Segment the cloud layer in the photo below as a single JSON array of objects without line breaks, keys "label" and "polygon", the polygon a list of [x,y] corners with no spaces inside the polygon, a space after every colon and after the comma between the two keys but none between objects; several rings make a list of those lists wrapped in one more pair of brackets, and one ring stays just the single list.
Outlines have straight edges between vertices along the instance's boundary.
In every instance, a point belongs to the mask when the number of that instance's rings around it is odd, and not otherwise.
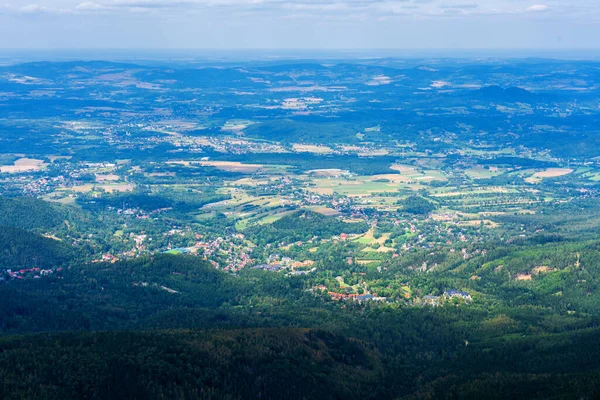
[{"label": "cloud layer", "polygon": [[599,47],[593,37],[600,37],[600,11],[596,0],[100,0],[38,0],[35,4],[26,0],[3,0],[9,3],[0,4],[0,47],[157,47],[246,48],[250,47],[307,48],[333,47],[342,48],[462,48]]},{"label": "cloud layer", "polygon": [[[0,12],[18,14],[99,14],[146,13],[150,14],[167,13],[193,13],[208,9],[221,9],[230,12],[270,12],[282,15],[298,12],[317,15],[321,13],[348,14],[354,13],[363,15],[386,16],[440,17],[449,16],[460,17],[486,15],[513,15],[554,10],[561,13],[577,11],[578,7],[571,1],[561,1],[553,0],[551,4],[529,4],[525,1],[507,0],[480,0],[476,2],[466,2],[461,0],[261,0],[92,0],[83,2],[67,1],[57,2],[53,1],[37,4],[25,4],[11,3],[0,5]],[[580,8],[590,10],[593,0],[583,1]]]}]

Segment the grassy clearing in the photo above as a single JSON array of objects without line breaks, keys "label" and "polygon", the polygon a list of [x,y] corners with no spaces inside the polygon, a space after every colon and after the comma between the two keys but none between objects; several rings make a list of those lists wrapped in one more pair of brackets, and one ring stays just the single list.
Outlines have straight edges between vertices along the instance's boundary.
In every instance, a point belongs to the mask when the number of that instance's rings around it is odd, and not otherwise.
[{"label": "grassy clearing", "polygon": [[317,145],[297,144],[293,144],[292,149],[297,152],[309,153],[318,154],[329,154],[333,152],[333,151],[330,147],[322,145]]},{"label": "grassy clearing", "polygon": [[99,188],[109,193],[120,192],[125,192],[132,191],[135,189],[135,185],[131,183],[116,183],[112,184],[108,184],[96,185],[96,188]]},{"label": "grassy clearing", "polygon": [[494,167],[487,168],[479,167],[474,167],[465,171],[465,174],[472,179],[487,179],[503,174],[504,170]]},{"label": "grassy clearing", "polygon": [[228,121],[223,125],[221,129],[224,131],[228,131],[236,133],[241,131],[251,125],[255,124],[255,122],[250,120],[237,119],[233,119]]},{"label": "grassy clearing", "polygon": [[337,210],[323,206],[312,206],[306,208],[327,216],[337,216],[341,214],[337,211]]}]

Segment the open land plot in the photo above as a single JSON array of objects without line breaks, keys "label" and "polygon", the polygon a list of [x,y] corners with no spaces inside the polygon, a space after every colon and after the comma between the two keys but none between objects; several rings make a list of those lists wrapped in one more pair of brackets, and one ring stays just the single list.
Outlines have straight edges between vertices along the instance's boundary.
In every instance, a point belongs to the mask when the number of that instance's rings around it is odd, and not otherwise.
[{"label": "open land plot", "polygon": [[[352,239],[352,241],[362,244],[372,245],[374,244],[378,244],[382,247],[386,240],[390,238],[391,233],[382,233],[379,238],[375,238],[374,235],[375,231],[372,226],[367,232]],[[375,251],[373,248],[369,251]],[[390,248],[385,248],[388,249]]]},{"label": "open land plot", "polygon": [[376,182],[383,182],[388,181],[392,183],[407,183],[413,181],[413,177],[405,175],[397,174],[382,174],[378,175],[374,175],[367,177],[359,177],[365,181]]},{"label": "open land plot", "polygon": [[323,177],[340,177],[340,176],[348,174],[349,172],[348,170],[334,169],[314,169],[316,170],[311,170],[307,172],[310,175],[318,176]]},{"label": "open land plot", "polygon": [[246,120],[229,120],[223,125],[221,129],[224,131],[239,132],[251,125],[255,124],[255,122],[254,121]]},{"label": "open land plot", "polygon": [[73,157],[72,156],[54,155],[50,155],[46,157],[50,160],[50,162],[54,163],[56,160],[61,159],[69,160]]},{"label": "open land plot", "polygon": [[417,167],[428,169],[437,169],[441,167],[444,163],[445,161],[445,157],[441,156],[437,157],[420,157],[415,160],[414,163]]},{"label": "open land plot", "polygon": [[240,162],[228,161],[206,161],[199,164],[205,166],[211,166],[225,171],[232,172],[251,173],[255,173],[263,167],[263,165],[257,164],[244,164]]},{"label": "open land plot", "polygon": [[76,196],[67,195],[66,196],[64,192],[53,192],[43,196],[43,199],[49,201],[67,205],[71,205],[75,204],[76,200]]},{"label": "open land plot", "polygon": [[70,187],[66,187],[58,188],[57,191],[68,191],[80,193],[85,193],[93,191],[95,186],[94,184],[85,184],[81,185],[78,185]]},{"label": "open land plot", "polygon": [[495,222],[490,220],[484,219],[474,219],[476,220],[472,220],[458,221],[456,225],[461,226],[475,227],[479,226],[482,224],[487,227],[492,228],[497,228],[498,226],[499,225]]},{"label": "open land plot", "polygon": [[488,179],[502,174],[505,170],[495,167],[485,168],[477,166],[479,167],[474,167],[465,171],[466,175],[473,179]]},{"label": "open land plot", "polygon": [[118,181],[120,178],[118,175],[114,174],[96,174],[96,182],[114,181]]},{"label": "open land plot", "polygon": [[480,156],[499,155],[512,155],[516,154],[515,148],[507,147],[500,149],[483,149],[467,148],[463,148],[459,150],[459,154],[464,155]]},{"label": "open land plot", "polygon": [[314,179],[311,181],[315,186],[308,187],[307,189],[318,194],[331,194],[336,193],[345,195],[358,197],[365,196],[369,196],[373,193],[388,192],[398,192],[399,189],[408,188],[409,182],[403,182],[403,178],[398,175],[390,176],[388,179],[386,174],[379,176],[359,177],[351,179],[335,178],[337,179]]},{"label": "open land plot", "polygon": [[409,165],[399,164],[395,164],[391,166],[390,165],[390,169],[397,171],[401,174],[407,175],[411,175],[418,174],[417,169],[414,167]]},{"label": "open land plot", "polygon": [[356,259],[356,263],[360,265],[366,265],[376,263],[381,261],[382,260],[370,259]]},{"label": "open land plot", "polygon": [[341,213],[334,209],[328,207],[322,206],[312,206],[306,208],[308,209],[318,213],[328,216],[337,216]]},{"label": "open land plot", "polygon": [[290,167],[289,165],[284,165],[270,164],[268,165],[263,165],[261,170],[260,171],[261,173],[271,175],[278,175],[287,174]]},{"label": "open land plot", "polygon": [[383,245],[382,245],[376,249],[369,247],[364,248],[362,251],[362,252],[369,253],[384,253],[393,252],[394,250],[393,248],[387,247]]},{"label": "open land plot", "polygon": [[[272,223],[280,219],[285,216],[294,212],[293,210],[272,210],[274,211],[259,212],[246,216],[236,221],[235,226],[236,230],[243,230],[252,225],[263,225]],[[238,217],[241,215],[237,215]]]},{"label": "open land plot", "polygon": [[496,186],[494,187],[476,188],[468,190],[456,191],[452,191],[451,192],[452,188],[447,191],[448,189],[433,190],[430,196],[437,197],[462,197],[466,198],[469,196],[474,196],[484,194],[512,193],[519,193],[516,189],[502,187],[500,186]]},{"label": "open land plot", "polygon": [[333,152],[333,151],[330,147],[322,145],[297,144],[293,144],[292,149],[297,152],[305,153],[322,154],[329,154]]},{"label": "open land plot", "polygon": [[356,153],[361,157],[370,157],[385,156],[389,154],[389,150],[385,149],[372,149],[374,150],[369,150],[363,151]]},{"label": "open land plot", "polygon": [[288,210],[283,212],[277,213],[270,214],[272,213],[270,213],[256,222],[256,224],[261,225],[269,224],[274,222],[289,214],[293,213],[294,212]]},{"label": "open land plot", "polygon": [[173,129],[181,131],[186,131],[200,129],[206,128],[198,124],[197,122],[181,120],[164,120],[156,124],[165,129]]},{"label": "open land plot", "polygon": [[132,191],[135,189],[135,185],[132,183],[113,183],[109,184],[106,184],[96,185],[96,188],[100,188],[109,193],[118,192],[125,192]]},{"label": "open land plot", "polygon": [[135,184],[131,183],[121,182],[114,182],[116,183],[96,184],[85,184],[68,187],[62,187],[57,189],[56,196],[59,193],[71,192],[78,193],[87,193],[99,190],[102,190],[108,193],[133,191],[135,188]]},{"label": "open land plot", "polygon": [[399,198],[395,197],[388,197],[371,196],[367,197],[356,198],[356,204],[368,205],[369,207],[391,209],[389,208],[398,209],[398,202]]},{"label": "open land plot", "polygon": [[316,194],[323,195],[332,195],[334,192],[333,188],[326,188],[314,187],[310,187],[312,188],[308,188],[308,190]]},{"label": "open land plot", "polygon": [[177,173],[173,172],[155,172],[153,173],[145,173],[144,175],[148,177],[175,177]]},{"label": "open land plot", "polygon": [[234,161],[168,161],[167,164],[175,164],[187,166],[195,165],[206,166],[214,167],[225,171],[232,172],[251,173],[255,173],[264,166],[260,164],[245,164],[240,162]]},{"label": "open land plot", "polygon": [[421,176],[417,176],[416,175],[415,180],[426,180],[424,181],[439,180],[446,181],[447,179],[445,175],[440,171],[436,170],[425,170]]},{"label": "open land plot", "polygon": [[45,163],[41,160],[29,158],[21,158],[15,161],[14,161],[13,165],[4,166],[0,166],[0,172],[7,173],[15,173],[33,171],[39,171],[45,167]]},{"label": "open land plot", "polygon": [[268,185],[272,182],[268,179],[260,179],[248,177],[249,178],[244,178],[233,181],[230,181],[226,182],[226,185],[231,186],[253,186],[251,187],[264,186]]},{"label": "open land plot", "polygon": [[569,168],[549,168],[545,170],[540,172],[537,172],[534,176],[541,178],[549,178],[562,176],[567,175],[573,172],[573,169]]},{"label": "open land plot", "polygon": [[588,179],[595,182],[600,181],[600,173],[588,173],[584,176]]},{"label": "open land plot", "polygon": [[548,168],[544,170],[536,172],[531,176],[525,179],[526,182],[531,183],[539,183],[542,179],[547,178],[552,178],[564,176],[572,173],[574,170],[570,168]]},{"label": "open land plot", "polygon": [[408,165],[400,164],[395,164],[391,166],[390,165],[390,169],[397,171],[403,178],[407,178],[416,181],[447,180],[445,176],[441,171],[433,169],[420,170],[416,167]]},{"label": "open land plot", "polygon": [[332,189],[337,193],[344,194],[349,196],[356,197],[369,196],[373,193],[386,192],[397,192],[401,186],[397,185],[393,185],[378,183],[370,182],[366,182],[359,185],[342,185],[338,187]]}]

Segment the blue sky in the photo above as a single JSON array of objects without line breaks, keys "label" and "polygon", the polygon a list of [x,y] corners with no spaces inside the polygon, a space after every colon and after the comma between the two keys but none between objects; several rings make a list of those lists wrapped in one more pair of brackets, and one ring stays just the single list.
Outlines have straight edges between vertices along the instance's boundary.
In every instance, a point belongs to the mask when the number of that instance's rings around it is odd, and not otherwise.
[{"label": "blue sky", "polygon": [[583,49],[600,47],[600,8],[597,0],[361,0],[92,0],[38,0],[36,4],[28,0],[0,0],[0,48],[138,48],[271,49],[326,49],[330,48],[361,49],[393,48],[406,49]]}]

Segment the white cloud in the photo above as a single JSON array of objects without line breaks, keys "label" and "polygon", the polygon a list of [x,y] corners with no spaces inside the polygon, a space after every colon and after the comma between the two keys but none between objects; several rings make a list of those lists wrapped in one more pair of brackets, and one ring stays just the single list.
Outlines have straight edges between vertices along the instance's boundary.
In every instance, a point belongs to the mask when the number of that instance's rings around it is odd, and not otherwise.
[{"label": "white cloud", "polygon": [[462,3],[452,4],[444,3],[439,6],[440,9],[473,9],[478,8],[478,5],[474,3]]},{"label": "white cloud", "polygon": [[80,3],[75,9],[75,10],[80,11],[97,11],[105,9],[105,7],[99,4],[92,2],[83,2],[85,3]]},{"label": "white cloud", "polygon": [[[371,18],[408,17],[431,19],[446,18],[467,18],[474,19],[495,16],[514,16],[552,11],[560,19],[582,14],[590,15],[589,8],[594,0],[550,0],[550,4],[519,5],[520,0],[337,0],[36,0],[40,4],[30,4],[23,7],[15,6],[14,2],[25,2],[29,0],[5,0],[14,4],[3,7],[0,3],[0,13],[24,15],[49,14],[59,14],[102,15],[108,18],[112,15],[135,14],[148,14],[162,19],[204,14],[213,12],[231,15],[246,16],[262,14],[276,18],[302,15],[303,18],[341,18],[357,15],[367,19]],[[600,16],[600,12],[592,13]]]},{"label": "white cloud", "polygon": [[549,10],[549,8],[547,5],[543,4],[538,4],[530,6],[525,10],[528,12],[541,12]]},{"label": "white cloud", "polygon": [[44,13],[49,11],[49,9],[38,4],[31,4],[21,7],[19,10],[20,13],[27,14],[37,14]]}]

